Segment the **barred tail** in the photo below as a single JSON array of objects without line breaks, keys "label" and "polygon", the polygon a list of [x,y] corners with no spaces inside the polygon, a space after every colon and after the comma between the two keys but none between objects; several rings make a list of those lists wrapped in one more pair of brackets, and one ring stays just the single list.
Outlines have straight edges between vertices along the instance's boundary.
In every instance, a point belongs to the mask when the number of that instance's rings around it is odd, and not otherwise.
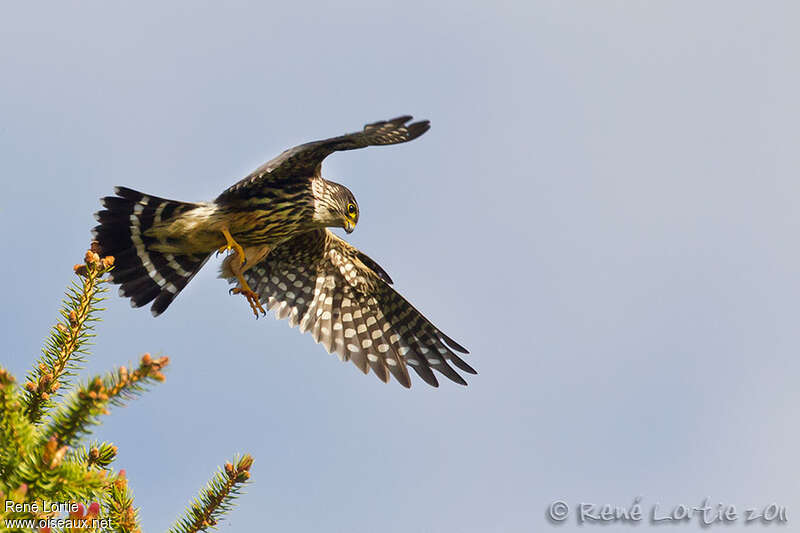
[{"label": "barred tail", "polygon": [[159,252],[152,248],[157,244],[164,244],[156,238],[144,234],[153,225],[180,215],[199,206],[196,204],[169,200],[148,195],[123,187],[116,187],[115,192],[117,196],[101,198],[104,209],[94,215],[100,224],[92,230],[101,249],[101,255],[111,255],[115,257],[115,266],[111,273],[112,282],[121,284],[119,292],[122,297],[130,297],[132,307],[141,307],[154,300],[151,311],[154,316],[161,314],[206,262],[210,254],[184,254]]}]

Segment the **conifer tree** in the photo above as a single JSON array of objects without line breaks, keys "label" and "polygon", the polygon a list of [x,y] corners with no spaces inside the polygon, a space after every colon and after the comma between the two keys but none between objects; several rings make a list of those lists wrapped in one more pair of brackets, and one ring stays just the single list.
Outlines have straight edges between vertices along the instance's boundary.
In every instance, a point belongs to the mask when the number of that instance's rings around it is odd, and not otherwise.
[{"label": "conifer tree", "polygon": [[[100,257],[95,245],[86,254],[83,263],[73,267],[78,279],[68,288],[60,312],[61,317],[53,328],[38,360],[21,388],[7,370],[0,366],[0,503],[0,531],[55,531],[140,532],[139,515],[124,471],[113,468],[118,447],[108,442],[87,441],[93,427],[109,414],[111,406],[120,406],[165,379],[163,372],[170,359],[143,354],[135,368],[122,366],[104,375],[94,376],[83,382],[77,380],[76,375],[89,355],[87,347],[93,335],[108,280],[105,276],[113,267],[114,257]],[[170,533],[187,533],[206,530],[215,526],[248,481],[253,458],[245,453],[220,468],[171,529]]]}]

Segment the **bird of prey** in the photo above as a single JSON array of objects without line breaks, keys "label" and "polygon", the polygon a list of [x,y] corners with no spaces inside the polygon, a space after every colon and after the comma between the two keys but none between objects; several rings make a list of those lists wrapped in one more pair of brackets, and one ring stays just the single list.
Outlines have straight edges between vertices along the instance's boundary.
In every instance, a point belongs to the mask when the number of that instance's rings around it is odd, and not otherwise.
[{"label": "bird of prey", "polygon": [[410,387],[409,366],[429,385],[439,386],[432,369],[459,384],[467,384],[450,365],[473,375],[477,372],[454,352],[469,352],[437,328],[393,288],[391,278],[377,263],[330,231],[328,227],[339,227],[351,234],[359,219],[359,206],[347,187],[321,177],[321,161],[336,151],[402,143],[418,138],[430,128],[429,121],[410,122],[412,117],[404,116],[365,125],[362,131],[300,145],[281,153],[220,194],[213,202],[180,202],[148,195],[123,187],[115,188],[116,195],[100,199],[105,208],[94,215],[100,223],[92,230],[103,254],[116,257],[111,281],[120,285],[120,296],[129,297],[133,308],[152,303],[151,312],[156,317],[165,310],[214,252],[230,251],[223,263],[220,276],[237,285],[230,292],[244,295],[256,316],[265,312],[262,301],[281,319],[287,319],[345,361],[350,360],[366,374],[370,369],[386,383],[391,375],[405,387]]}]

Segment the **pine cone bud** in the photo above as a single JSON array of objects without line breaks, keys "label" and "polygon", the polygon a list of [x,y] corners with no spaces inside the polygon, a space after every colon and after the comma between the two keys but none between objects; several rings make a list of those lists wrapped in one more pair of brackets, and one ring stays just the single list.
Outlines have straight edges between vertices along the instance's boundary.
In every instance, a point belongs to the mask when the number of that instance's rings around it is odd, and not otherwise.
[{"label": "pine cone bud", "polygon": [[242,470],[248,471],[253,464],[254,460],[252,456],[246,453],[239,462],[238,467],[241,471]]},{"label": "pine cone bud", "polygon": [[89,505],[87,513],[86,518],[91,519],[95,518],[99,515],[100,511],[100,504],[97,502],[93,502]]},{"label": "pine cone bud", "polygon": [[85,509],[84,505],[82,503],[78,503],[75,511],[69,513],[70,518],[75,519],[83,518],[84,517]]}]

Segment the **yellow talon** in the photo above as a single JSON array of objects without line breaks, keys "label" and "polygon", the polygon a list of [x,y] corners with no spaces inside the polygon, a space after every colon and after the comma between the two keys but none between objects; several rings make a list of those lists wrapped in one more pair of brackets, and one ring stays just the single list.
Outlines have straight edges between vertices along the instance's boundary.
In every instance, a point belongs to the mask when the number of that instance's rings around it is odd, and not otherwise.
[{"label": "yellow talon", "polygon": [[230,233],[227,229],[223,229],[222,232],[225,237],[226,241],[226,245],[219,248],[218,253],[221,253],[228,250],[233,250],[238,254],[240,266],[244,264],[246,259],[244,251],[242,247],[239,243],[234,240]]},{"label": "yellow talon", "polygon": [[255,315],[257,319],[260,312],[265,315],[266,313],[259,300],[259,295],[252,290],[242,276],[238,274],[237,279],[240,285],[230,291],[233,294],[240,294],[244,295]]}]

